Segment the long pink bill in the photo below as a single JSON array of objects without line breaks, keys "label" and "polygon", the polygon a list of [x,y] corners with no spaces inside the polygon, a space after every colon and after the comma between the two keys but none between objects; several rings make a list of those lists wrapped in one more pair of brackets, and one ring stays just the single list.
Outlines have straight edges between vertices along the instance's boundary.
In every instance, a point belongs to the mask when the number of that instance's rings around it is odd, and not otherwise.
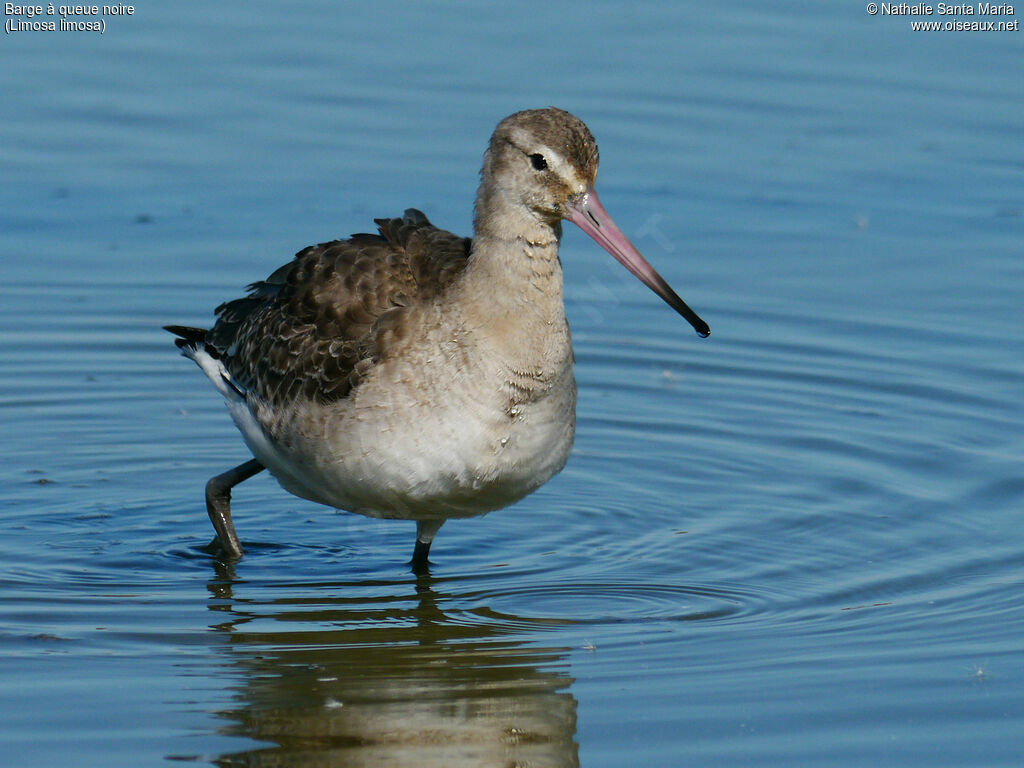
[{"label": "long pink bill", "polygon": [[578,226],[689,322],[701,337],[709,336],[710,328],[675,292],[660,275],[644,258],[617,226],[605,209],[593,187],[589,188],[576,202],[569,204],[569,219]]}]

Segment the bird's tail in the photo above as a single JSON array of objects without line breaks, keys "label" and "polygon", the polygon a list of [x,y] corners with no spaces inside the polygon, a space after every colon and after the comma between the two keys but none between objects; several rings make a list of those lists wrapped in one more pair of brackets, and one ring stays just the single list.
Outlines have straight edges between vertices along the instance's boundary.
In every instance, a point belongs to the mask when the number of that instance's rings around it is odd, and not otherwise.
[{"label": "bird's tail", "polygon": [[234,381],[216,349],[206,342],[208,330],[192,327],[171,325],[163,328],[179,337],[174,340],[183,355],[192,360],[201,368],[222,395],[230,401],[244,399],[246,395],[245,389]]},{"label": "bird's tail", "polygon": [[188,353],[195,353],[205,341],[208,331],[204,329],[186,326],[168,325],[164,329],[177,336],[174,342],[179,349],[187,356],[193,356]]}]

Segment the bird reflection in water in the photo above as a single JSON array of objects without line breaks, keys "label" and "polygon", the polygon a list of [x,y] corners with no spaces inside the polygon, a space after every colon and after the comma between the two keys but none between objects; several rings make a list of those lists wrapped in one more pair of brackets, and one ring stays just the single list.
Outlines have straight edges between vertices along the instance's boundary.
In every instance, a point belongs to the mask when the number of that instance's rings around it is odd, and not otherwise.
[{"label": "bird reflection in water", "polygon": [[580,765],[575,737],[577,703],[569,690],[568,648],[546,648],[516,639],[525,628],[512,617],[466,611],[445,615],[442,604],[465,605],[472,601],[448,594],[428,575],[405,581],[320,584],[306,592],[300,584],[278,589],[235,581],[230,565],[219,564],[219,578],[210,581],[211,609],[225,614],[212,628],[223,634],[223,652],[230,666],[243,678],[234,696],[236,704],[218,714],[230,722],[221,732],[273,744],[218,757],[213,763],[222,766],[303,766],[455,768],[522,765],[565,768]]}]

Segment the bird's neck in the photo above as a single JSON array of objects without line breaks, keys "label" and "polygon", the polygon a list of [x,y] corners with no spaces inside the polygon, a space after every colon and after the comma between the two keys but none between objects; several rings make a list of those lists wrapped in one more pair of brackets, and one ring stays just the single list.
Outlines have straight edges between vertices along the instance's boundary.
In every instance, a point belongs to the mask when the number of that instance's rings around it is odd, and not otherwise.
[{"label": "bird's neck", "polygon": [[465,305],[479,324],[487,327],[489,337],[500,341],[508,355],[526,354],[529,349],[546,356],[563,354],[552,348],[568,343],[568,333],[564,315],[563,278],[558,253],[561,230],[560,222],[546,223],[519,202],[498,190],[492,190],[483,185],[477,201],[472,249],[462,285]]},{"label": "bird's neck", "polygon": [[491,187],[485,183],[481,186],[475,209],[473,244],[467,271],[471,280],[478,284],[496,310],[517,314],[533,314],[537,311],[563,311],[563,294],[562,273],[558,255],[561,232],[561,222],[547,223],[503,189]]}]

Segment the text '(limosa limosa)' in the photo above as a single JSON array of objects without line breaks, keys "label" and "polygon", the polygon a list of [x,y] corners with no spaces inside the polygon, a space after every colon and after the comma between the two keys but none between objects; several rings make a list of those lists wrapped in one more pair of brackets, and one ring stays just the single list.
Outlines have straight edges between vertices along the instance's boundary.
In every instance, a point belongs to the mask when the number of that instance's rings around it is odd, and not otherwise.
[{"label": "text '(limosa limosa)'", "polygon": [[231,558],[243,553],[230,513],[231,488],[266,468],[291,494],[336,508],[376,517],[417,521],[412,567],[425,570],[431,542],[446,519],[478,515],[513,504],[538,488],[565,466],[574,439],[576,394],[570,333],[564,310],[562,269],[558,255],[562,219],[574,222],[689,322],[701,337],[711,331],[632,245],[604,209],[594,188],[598,164],[598,147],[586,124],[566,111],[552,108],[518,112],[500,121],[486,150],[475,207],[473,238],[463,238],[433,226],[421,212],[409,208],[401,218],[375,220],[380,234],[362,234],[304,249],[265,280],[251,284],[247,296],[219,305],[211,330],[169,325],[183,354],[197,363],[224,398],[253,458],[207,482],[205,503],[217,534],[210,547]]}]

